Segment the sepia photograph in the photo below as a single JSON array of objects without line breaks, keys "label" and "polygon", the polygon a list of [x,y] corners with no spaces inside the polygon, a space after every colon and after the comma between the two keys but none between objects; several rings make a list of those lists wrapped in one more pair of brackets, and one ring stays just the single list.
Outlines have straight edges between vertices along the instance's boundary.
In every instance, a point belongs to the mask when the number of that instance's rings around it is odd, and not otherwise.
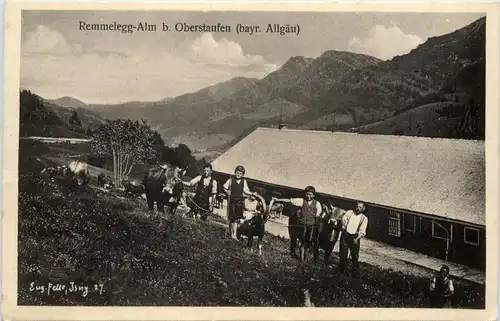
[{"label": "sepia photograph", "polygon": [[[498,131],[498,102],[486,95],[498,90],[498,17],[488,13],[489,5],[460,10],[403,10],[326,10],[290,9],[260,10],[258,5],[232,9],[216,6],[157,9],[114,5],[113,10],[96,6],[16,5],[6,8],[6,39],[14,43],[10,57],[18,58],[6,72],[6,103],[4,109],[4,154],[12,154],[4,161],[3,230],[14,234],[3,246],[10,248],[8,279],[4,260],[3,282],[13,283],[7,296],[3,285],[3,303],[18,307],[109,307],[314,308],[344,308],[413,309],[413,319],[428,308],[438,319],[441,312],[455,310],[456,316],[487,310],[496,318],[498,178]],[[487,31],[491,20],[496,27],[493,41]],[[403,310],[392,318],[408,318]],[[489,86],[488,75],[493,75],[495,87]],[[53,312],[50,319],[64,317]]]}]

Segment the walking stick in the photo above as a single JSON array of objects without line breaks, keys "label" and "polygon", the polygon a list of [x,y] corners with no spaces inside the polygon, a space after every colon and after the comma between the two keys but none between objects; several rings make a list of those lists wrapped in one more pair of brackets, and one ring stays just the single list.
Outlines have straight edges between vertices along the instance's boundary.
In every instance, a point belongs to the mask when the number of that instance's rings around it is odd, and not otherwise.
[{"label": "walking stick", "polygon": [[228,224],[227,226],[226,233],[226,238],[228,235],[229,237],[231,233],[230,228],[231,230],[231,225],[229,217],[229,213],[231,194],[231,188],[232,178],[230,174],[228,189],[229,193],[228,194],[228,199],[227,203],[226,216]]}]

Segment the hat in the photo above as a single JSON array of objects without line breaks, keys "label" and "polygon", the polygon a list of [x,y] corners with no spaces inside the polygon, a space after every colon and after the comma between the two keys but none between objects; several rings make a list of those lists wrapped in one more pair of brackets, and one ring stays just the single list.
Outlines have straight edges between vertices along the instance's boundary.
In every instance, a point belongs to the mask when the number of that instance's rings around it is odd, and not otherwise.
[{"label": "hat", "polygon": [[305,189],[305,193],[309,192],[316,193],[315,188],[312,186],[307,186]]}]

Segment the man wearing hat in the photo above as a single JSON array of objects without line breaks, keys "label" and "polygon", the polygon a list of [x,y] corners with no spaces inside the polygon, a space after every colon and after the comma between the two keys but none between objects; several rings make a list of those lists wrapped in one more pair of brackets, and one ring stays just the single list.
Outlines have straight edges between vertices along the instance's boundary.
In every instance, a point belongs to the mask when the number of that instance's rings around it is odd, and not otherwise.
[{"label": "man wearing hat", "polygon": [[237,239],[238,222],[244,218],[243,211],[244,213],[244,201],[246,195],[252,195],[248,187],[247,181],[243,177],[245,173],[245,168],[239,164],[235,169],[235,175],[230,177],[223,186],[224,190],[228,196],[228,213],[229,227],[232,239]]},{"label": "man wearing hat", "polygon": [[311,245],[314,229],[317,218],[321,216],[322,210],[322,205],[315,198],[315,188],[312,186],[307,186],[304,191],[304,198],[279,199],[273,198],[274,202],[281,202],[290,203],[295,206],[301,208],[300,214],[297,221],[297,225],[301,226],[302,233],[299,234],[300,248],[300,258],[303,262],[305,258],[305,248]]}]

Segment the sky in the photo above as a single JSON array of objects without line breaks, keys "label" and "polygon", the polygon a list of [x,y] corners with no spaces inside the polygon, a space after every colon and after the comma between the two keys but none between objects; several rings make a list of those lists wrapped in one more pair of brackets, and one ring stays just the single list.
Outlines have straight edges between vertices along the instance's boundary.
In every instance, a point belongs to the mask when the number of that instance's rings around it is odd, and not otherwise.
[{"label": "sky", "polygon": [[[102,11],[24,11],[22,17],[21,54],[21,88],[30,90],[48,99],[70,96],[88,103],[114,104],[130,101],[154,101],[196,91],[234,77],[248,77],[261,78],[277,69],[291,57],[302,56],[315,58],[328,50],[348,51],[370,55],[385,60],[407,53],[429,38],[453,32],[484,16],[484,14],[427,13],[351,13],[329,12],[248,12]],[[157,25],[157,32],[142,32],[124,33],[117,31],[92,31],[80,30],[81,21],[88,23],[153,24]],[[191,24],[221,24],[231,26],[231,33],[178,32],[173,30],[177,22]],[[264,32],[268,24],[299,25],[301,33],[281,35]],[[236,32],[236,24],[260,26],[262,33],[250,35]],[[162,32],[162,23],[168,24],[170,31]]]}]

